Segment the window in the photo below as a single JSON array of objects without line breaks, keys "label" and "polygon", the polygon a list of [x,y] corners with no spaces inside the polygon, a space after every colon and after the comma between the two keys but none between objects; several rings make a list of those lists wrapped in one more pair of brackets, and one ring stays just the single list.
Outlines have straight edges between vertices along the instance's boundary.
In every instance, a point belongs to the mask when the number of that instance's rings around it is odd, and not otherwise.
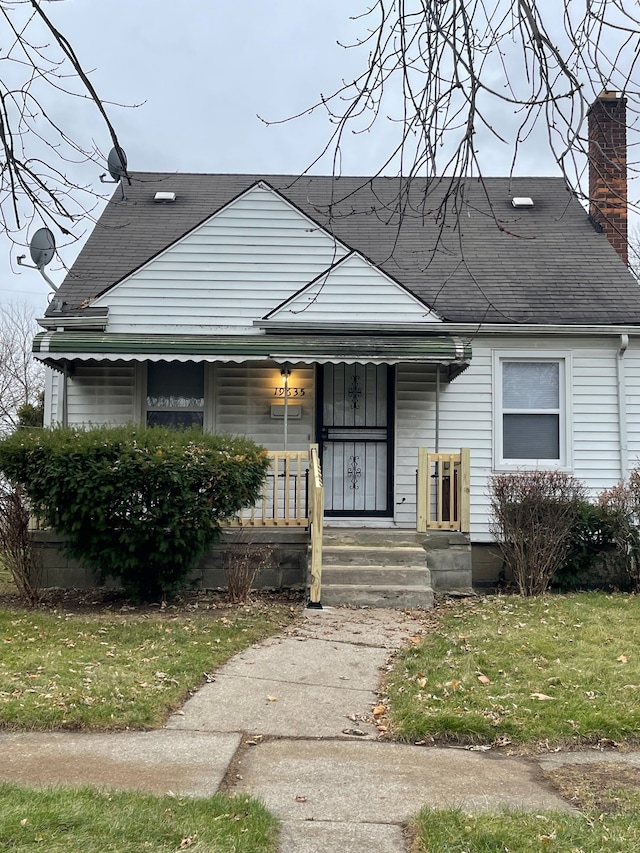
[{"label": "window", "polygon": [[496,439],[495,462],[497,468],[521,467],[526,464],[553,467],[568,465],[567,414],[566,385],[567,357],[527,357],[506,354],[497,356],[495,430]]},{"label": "window", "polygon": [[147,422],[149,426],[159,425],[180,428],[195,426],[203,427],[204,417],[204,364],[173,362],[149,362],[147,373],[147,395],[146,400]]}]

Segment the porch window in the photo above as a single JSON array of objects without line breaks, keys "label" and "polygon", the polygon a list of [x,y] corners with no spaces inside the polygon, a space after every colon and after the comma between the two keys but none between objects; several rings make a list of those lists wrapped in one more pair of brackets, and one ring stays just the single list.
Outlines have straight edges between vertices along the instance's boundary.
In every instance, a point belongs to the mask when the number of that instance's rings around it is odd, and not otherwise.
[{"label": "porch window", "polygon": [[533,358],[500,356],[497,363],[496,386],[498,402],[495,419],[496,435],[496,468],[520,467],[527,464],[556,467],[568,465],[566,380],[567,358]]},{"label": "porch window", "polygon": [[146,419],[149,426],[159,425],[180,428],[195,426],[203,427],[204,417],[204,364],[185,362],[149,362],[147,373]]}]

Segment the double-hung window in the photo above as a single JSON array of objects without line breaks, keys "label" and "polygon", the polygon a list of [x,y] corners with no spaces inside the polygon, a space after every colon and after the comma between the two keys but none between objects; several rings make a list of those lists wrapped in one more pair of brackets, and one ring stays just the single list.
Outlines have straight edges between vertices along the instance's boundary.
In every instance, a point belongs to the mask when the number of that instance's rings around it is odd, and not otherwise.
[{"label": "double-hung window", "polygon": [[149,362],[147,371],[146,420],[149,426],[157,425],[181,428],[196,426],[204,427],[204,364],[188,362]]},{"label": "double-hung window", "polygon": [[568,355],[525,357],[519,354],[498,354],[495,362],[496,400],[494,419],[496,441],[495,452],[495,467],[504,469],[535,465],[537,467],[565,467],[569,465],[568,412],[567,390]]}]

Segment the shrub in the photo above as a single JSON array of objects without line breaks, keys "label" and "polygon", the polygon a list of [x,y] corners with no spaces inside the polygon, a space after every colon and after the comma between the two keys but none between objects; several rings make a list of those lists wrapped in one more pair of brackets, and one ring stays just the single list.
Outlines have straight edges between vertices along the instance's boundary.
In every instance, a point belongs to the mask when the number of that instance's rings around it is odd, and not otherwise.
[{"label": "shrub", "polygon": [[615,572],[616,565],[611,565],[616,549],[616,517],[604,503],[592,503],[585,501],[579,504],[576,517],[572,526],[569,547],[563,564],[554,574],[552,582],[564,590],[578,589],[610,584],[619,586],[620,571]]},{"label": "shrub", "polygon": [[269,464],[266,452],[249,439],[206,435],[199,431],[178,431],[157,427],[149,428],[133,426],[89,429],[21,430],[0,442],[0,468],[11,481],[22,483],[36,514],[66,537],[66,551],[99,573],[100,578],[119,577],[127,594],[142,600],[157,600],[185,585],[190,569],[218,535],[220,522],[256,501]]},{"label": "shrub", "polygon": [[631,473],[628,481],[619,483],[611,489],[603,491],[599,497],[599,503],[608,513],[612,520],[613,538],[617,549],[624,561],[626,571],[634,591],[640,592],[640,472],[637,468]]},{"label": "shrub", "polygon": [[543,594],[554,574],[563,566],[571,544],[572,531],[585,497],[583,484],[566,473],[557,471],[531,471],[493,476],[490,481],[491,530],[501,550],[504,561],[511,570],[520,594],[527,596]]}]

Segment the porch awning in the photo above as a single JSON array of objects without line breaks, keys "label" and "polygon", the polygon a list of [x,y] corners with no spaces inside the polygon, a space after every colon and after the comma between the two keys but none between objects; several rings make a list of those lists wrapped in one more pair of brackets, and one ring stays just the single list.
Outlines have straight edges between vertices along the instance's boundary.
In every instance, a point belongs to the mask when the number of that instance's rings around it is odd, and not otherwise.
[{"label": "porch awning", "polygon": [[408,363],[438,364],[448,366],[452,378],[467,367],[471,359],[471,345],[458,337],[447,335],[414,336],[394,335],[268,335],[262,334],[240,335],[176,335],[66,331],[51,331],[38,334],[34,340],[33,351],[39,359],[54,367],[73,360],[124,361],[148,361],[241,362],[271,360],[281,363],[370,363],[389,364]]}]

